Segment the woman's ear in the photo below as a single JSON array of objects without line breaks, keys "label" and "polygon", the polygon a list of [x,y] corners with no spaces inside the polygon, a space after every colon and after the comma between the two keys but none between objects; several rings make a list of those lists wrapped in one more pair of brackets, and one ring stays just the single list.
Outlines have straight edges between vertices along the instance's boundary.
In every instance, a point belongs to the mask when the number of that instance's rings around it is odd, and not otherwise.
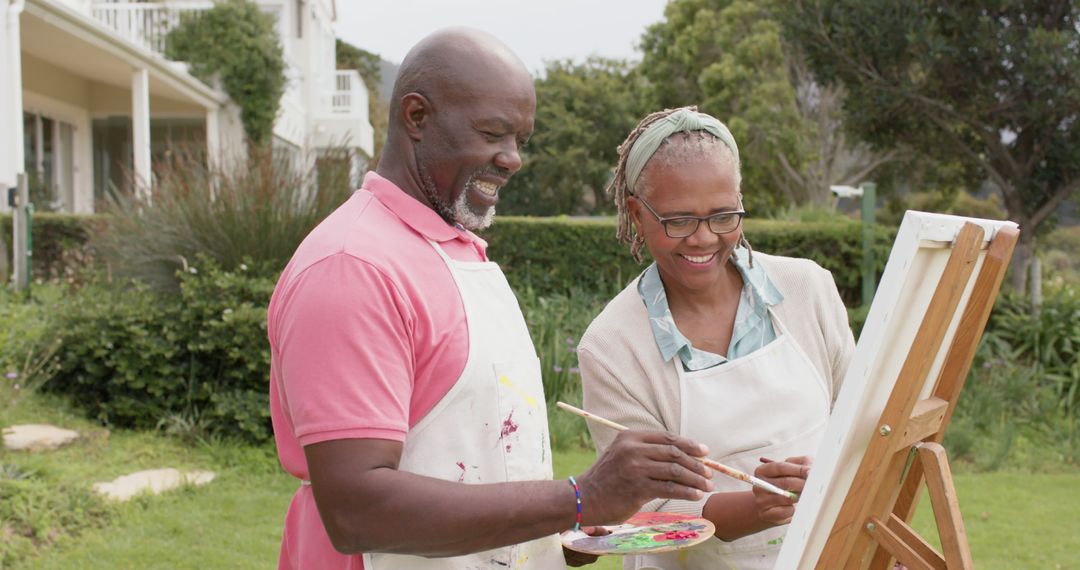
[{"label": "woman's ear", "polygon": [[432,109],[430,101],[423,95],[417,92],[412,92],[405,95],[401,101],[401,118],[405,131],[411,139],[418,141],[422,139],[424,127],[428,124]]},{"label": "woman's ear", "polygon": [[627,209],[631,220],[638,233],[641,234],[641,224],[640,219],[642,206],[635,196],[627,196]]}]

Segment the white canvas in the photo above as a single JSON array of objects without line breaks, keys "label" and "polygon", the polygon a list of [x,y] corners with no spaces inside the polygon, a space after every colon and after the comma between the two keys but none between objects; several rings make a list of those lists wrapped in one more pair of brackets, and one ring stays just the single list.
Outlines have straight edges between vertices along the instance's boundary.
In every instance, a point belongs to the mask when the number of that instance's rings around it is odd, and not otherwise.
[{"label": "white canvas", "polygon": [[883,411],[946,265],[954,241],[965,221],[977,224],[984,229],[984,242],[977,263],[950,324],[940,351],[923,383],[920,399],[929,397],[985,256],[986,247],[999,228],[1016,227],[1014,223],[908,211],[900,227],[823,439],[777,561],[775,568],[792,569],[814,569],[836,519]]}]

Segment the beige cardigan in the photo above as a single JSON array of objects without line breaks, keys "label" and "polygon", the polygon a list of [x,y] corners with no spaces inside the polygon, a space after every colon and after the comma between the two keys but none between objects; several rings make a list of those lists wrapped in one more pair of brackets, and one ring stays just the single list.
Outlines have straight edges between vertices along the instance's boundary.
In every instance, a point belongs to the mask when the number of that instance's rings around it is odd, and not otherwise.
[{"label": "beige cardigan", "polygon": [[[663,361],[649,324],[648,316],[635,279],[611,301],[590,325],[580,341],[578,354],[584,393],[584,408],[591,412],[634,429],[667,431],[677,433],[680,428],[680,393],[676,367],[680,361],[677,357],[668,362]],[[811,260],[775,256],[754,252],[754,263],[760,263],[784,299],[772,309],[831,388],[830,398],[834,402],[854,349],[854,340],[848,324],[847,314],[830,273]],[[705,500],[697,501],[655,501],[645,506],[643,510],[660,510],[700,516]],[[614,431],[590,422],[589,427],[599,455],[609,446],[616,435]]]}]

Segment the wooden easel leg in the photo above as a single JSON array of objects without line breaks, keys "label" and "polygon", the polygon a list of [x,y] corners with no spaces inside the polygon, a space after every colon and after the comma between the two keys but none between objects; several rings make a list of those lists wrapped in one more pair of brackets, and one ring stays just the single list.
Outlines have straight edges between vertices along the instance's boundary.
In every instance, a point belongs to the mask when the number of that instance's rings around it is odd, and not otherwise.
[{"label": "wooden easel leg", "polygon": [[928,442],[919,446],[917,452],[923,467],[925,477],[947,567],[951,570],[969,570],[974,567],[963,521],[959,507],[952,476],[944,447],[938,443]]},{"label": "wooden easel leg", "polygon": [[898,560],[910,570],[948,570],[944,558],[939,554],[903,521],[892,516],[887,524],[876,517],[872,518],[867,526],[867,530],[880,546],[882,550],[887,552]]}]

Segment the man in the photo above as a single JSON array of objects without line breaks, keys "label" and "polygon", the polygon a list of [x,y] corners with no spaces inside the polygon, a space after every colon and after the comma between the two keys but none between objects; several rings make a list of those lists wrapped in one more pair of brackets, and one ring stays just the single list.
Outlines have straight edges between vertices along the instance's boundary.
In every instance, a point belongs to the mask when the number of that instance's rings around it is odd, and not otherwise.
[{"label": "man", "polygon": [[497,265],[486,261],[485,243],[469,231],[489,225],[500,188],[521,166],[520,148],[532,134],[535,99],[531,77],[517,57],[494,38],[475,30],[451,29],[435,33],[413,48],[402,63],[391,103],[387,143],[376,172],[367,174],[362,188],[306,237],[279,279],[268,313],[268,333],[272,349],[271,406],[278,452],[284,468],[302,481],[287,514],[279,564],[280,568],[355,569],[559,568],[565,563],[556,533],[576,525],[619,522],[654,497],[694,499],[711,489],[708,471],[692,458],[707,451],[688,440],[662,433],[625,432],[597,463],[574,481],[552,481],[546,414],[538,362],[517,303]]}]

